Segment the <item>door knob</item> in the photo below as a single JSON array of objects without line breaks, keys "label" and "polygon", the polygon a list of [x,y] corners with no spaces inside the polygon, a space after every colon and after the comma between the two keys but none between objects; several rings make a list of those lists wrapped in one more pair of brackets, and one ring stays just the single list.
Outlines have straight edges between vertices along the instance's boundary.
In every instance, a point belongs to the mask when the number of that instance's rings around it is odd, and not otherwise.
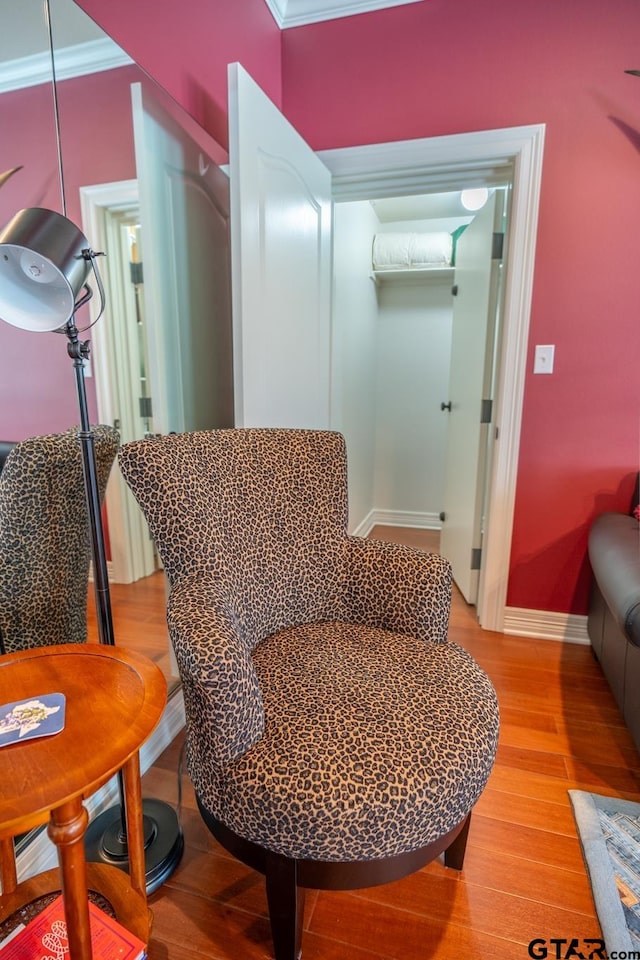
[{"label": "door knob", "polygon": [[450,400],[449,402],[445,403],[446,402],[441,402],[440,407],[441,411],[445,411],[446,410],[450,412],[451,412],[452,406],[452,404]]}]

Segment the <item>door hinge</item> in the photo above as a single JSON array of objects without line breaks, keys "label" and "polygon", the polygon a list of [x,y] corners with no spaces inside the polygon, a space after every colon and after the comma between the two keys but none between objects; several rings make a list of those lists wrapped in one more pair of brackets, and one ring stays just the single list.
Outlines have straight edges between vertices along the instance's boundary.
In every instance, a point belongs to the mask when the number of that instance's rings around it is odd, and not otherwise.
[{"label": "door hinge", "polygon": [[484,398],[481,402],[481,418],[480,422],[483,424],[486,423],[490,423],[492,418],[492,410],[493,400],[489,398]]},{"label": "door hinge", "polygon": [[439,515],[439,518],[441,522],[445,522],[446,518],[446,515],[444,511],[441,511]]},{"label": "door hinge", "polygon": [[130,273],[131,283],[134,285],[138,285],[143,283],[143,265],[141,261],[135,262],[130,262]]},{"label": "door hinge", "polygon": [[492,242],[492,253],[491,260],[503,260],[504,232],[494,232]]},{"label": "door hinge", "polygon": [[152,409],[152,397],[139,397],[139,413],[140,417],[144,419],[148,419],[152,418],[153,414]]},{"label": "door hinge", "polygon": [[458,284],[454,284],[451,289],[451,292],[453,296],[457,296],[459,291],[459,289]]},{"label": "door hinge", "polygon": [[480,570],[481,566],[481,556],[482,552],[481,548],[472,548],[471,553],[471,570]]}]

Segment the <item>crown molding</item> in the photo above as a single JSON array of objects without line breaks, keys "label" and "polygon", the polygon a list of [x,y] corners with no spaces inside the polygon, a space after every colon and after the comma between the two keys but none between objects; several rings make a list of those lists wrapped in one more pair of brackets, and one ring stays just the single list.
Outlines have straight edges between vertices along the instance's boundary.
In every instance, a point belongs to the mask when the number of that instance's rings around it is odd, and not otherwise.
[{"label": "crown molding", "polygon": [[[134,62],[109,37],[59,49],[55,54],[55,64],[56,80],[62,80],[108,70]],[[45,52],[0,63],[0,93],[2,93],[50,82],[52,74],[51,60],[49,52]]]},{"label": "crown molding", "polygon": [[281,30],[298,26],[370,12],[391,7],[399,6],[422,1],[423,0],[264,0]]}]

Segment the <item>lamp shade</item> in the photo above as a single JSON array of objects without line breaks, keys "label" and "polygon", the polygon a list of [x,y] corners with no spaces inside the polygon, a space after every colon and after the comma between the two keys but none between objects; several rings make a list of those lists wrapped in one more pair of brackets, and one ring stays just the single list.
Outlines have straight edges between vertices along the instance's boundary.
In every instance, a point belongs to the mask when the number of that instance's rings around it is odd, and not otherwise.
[{"label": "lamp shade", "polygon": [[67,218],[51,210],[40,208],[29,208],[18,212],[0,233],[0,318],[13,326],[32,331],[54,331],[65,325],[73,315],[77,297],[86,282],[91,263],[82,253],[89,248],[89,243],[80,230]]}]

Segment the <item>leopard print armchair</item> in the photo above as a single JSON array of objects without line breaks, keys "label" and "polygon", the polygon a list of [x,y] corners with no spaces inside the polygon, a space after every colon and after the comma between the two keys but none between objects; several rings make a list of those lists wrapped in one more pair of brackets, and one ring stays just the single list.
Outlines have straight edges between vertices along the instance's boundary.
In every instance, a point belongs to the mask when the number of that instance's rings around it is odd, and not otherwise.
[{"label": "leopard print armchair", "polygon": [[445,558],[406,547],[347,535],[347,455],[342,435],[326,431],[247,429],[173,435],[123,445],[119,455],[121,469],[147,519],[170,582],[167,618],[184,691],[188,766],[202,816],[218,840],[243,861],[265,873],[276,960],[296,960],[300,950],[304,887],[344,889],[368,886],[405,875],[444,851],[448,864],[461,868],[471,811],[488,778],[495,756],[499,722],[495,693],[489,679],[466,652],[447,638],[452,573]]},{"label": "leopard print armchair", "polygon": [[[87,638],[87,588],[91,552],[80,443],[75,428],[59,434],[33,437],[17,443],[8,455],[0,477],[0,640],[6,653],[37,646],[73,642],[85,642]],[[119,446],[119,433],[110,426],[100,425],[93,428],[100,496],[104,496],[108,477]]]}]

